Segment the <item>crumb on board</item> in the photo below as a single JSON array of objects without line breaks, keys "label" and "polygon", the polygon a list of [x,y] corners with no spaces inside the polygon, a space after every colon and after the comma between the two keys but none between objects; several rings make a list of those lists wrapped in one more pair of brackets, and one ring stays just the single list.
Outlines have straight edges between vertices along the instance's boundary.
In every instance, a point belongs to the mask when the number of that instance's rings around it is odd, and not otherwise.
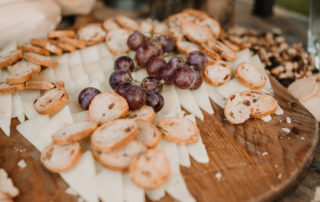
[{"label": "crumb on board", "polygon": [[264,156],[268,155],[268,152],[264,152],[263,151],[262,156]]},{"label": "crumb on board", "polygon": [[300,137],[301,140],[305,140],[305,137],[301,136],[303,137]]},{"label": "crumb on board", "polygon": [[286,117],[286,122],[290,124],[291,122],[292,124],[291,118],[290,117]]},{"label": "crumb on board", "polygon": [[290,129],[288,128],[282,128],[282,132],[283,131],[287,133],[290,133]]},{"label": "crumb on board", "polygon": [[282,178],[282,174],[280,172],[278,175],[278,179],[281,179]]},{"label": "crumb on board", "polygon": [[26,163],[23,159],[21,160],[16,164],[21,168],[25,168],[27,164]]},{"label": "crumb on board", "polygon": [[215,174],[215,178],[216,177],[218,181],[220,181],[222,177],[222,174],[219,172]]}]

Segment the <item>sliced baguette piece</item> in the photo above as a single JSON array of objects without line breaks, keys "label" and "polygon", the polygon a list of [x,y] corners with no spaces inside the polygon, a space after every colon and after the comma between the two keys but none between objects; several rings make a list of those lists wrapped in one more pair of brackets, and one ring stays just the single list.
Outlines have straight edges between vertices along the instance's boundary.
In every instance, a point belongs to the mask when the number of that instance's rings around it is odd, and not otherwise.
[{"label": "sliced baguette piece", "polygon": [[52,53],[56,54],[57,55],[62,55],[63,53],[62,49],[61,49],[55,45],[51,43],[47,40],[37,39],[33,38],[35,39],[31,39],[30,42],[32,45],[37,46],[44,48]]},{"label": "sliced baguette piece", "polygon": [[120,27],[115,21],[115,20],[110,18],[105,20],[104,21],[102,25],[103,28],[108,32],[112,30],[119,29]]},{"label": "sliced baguette piece", "polygon": [[0,83],[0,94],[4,94],[17,92],[25,89],[25,84],[23,83],[18,84],[14,85],[10,85],[5,82],[1,82],[3,83]]},{"label": "sliced baguette piece", "polygon": [[35,46],[29,45],[18,45],[18,49],[20,49],[24,51],[25,52],[31,52],[42,55],[49,56],[50,54],[51,53],[47,50],[46,49]]},{"label": "sliced baguette piece", "polygon": [[91,102],[89,106],[88,114],[89,120],[96,122],[99,124],[101,124],[105,122],[125,117],[129,111],[129,107],[127,101],[121,96],[114,92],[106,92],[95,96],[93,100]]},{"label": "sliced baguette piece", "polygon": [[13,64],[14,63],[23,57],[24,54],[23,50],[20,49],[18,50],[13,51],[8,54],[4,56],[0,57],[0,68],[3,68]]},{"label": "sliced baguette piece", "polygon": [[227,63],[221,60],[216,60],[216,61],[206,67],[205,66],[204,75],[204,79],[210,84],[214,86],[219,86],[226,83],[231,80],[232,74],[232,67]]},{"label": "sliced baguette piece", "polygon": [[224,113],[226,118],[230,123],[235,124],[239,124],[243,123],[250,118],[251,113],[252,109],[252,100],[251,98],[246,96],[242,96],[241,93],[237,92],[228,97],[224,109]]},{"label": "sliced baguette piece", "polygon": [[122,119],[116,119],[118,120],[110,121],[102,125],[97,129],[95,131],[91,137],[91,147],[95,150],[103,152],[111,152],[124,146],[130,142],[132,140],[133,140],[136,135],[138,130],[138,126],[136,122],[134,120]]},{"label": "sliced baguette piece", "polygon": [[128,31],[123,29],[114,29],[116,30],[112,30],[107,33],[106,38],[105,40],[108,48],[113,55],[118,55],[123,54],[129,52],[130,49],[129,48],[127,45],[127,40],[129,36]]},{"label": "sliced baguette piece", "polygon": [[100,23],[91,23],[93,24],[89,24],[79,29],[77,33],[79,37],[79,39],[84,40],[87,44],[88,45],[94,45],[104,41],[106,33],[103,29]]},{"label": "sliced baguette piece", "polygon": [[76,164],[80,158],[82,151],[80,144],[77,142],[73,142],[73,143],[66,145],[61,145],[51,144],[46,147],[41,153],[41,157],[40,159],[45,168],[54,173],[65,172],[73,168]]},{"label": "sliced baguette piece", "polygon": [[201,44],[200,49],[207,55],[211,58],[215,60],[222,60],[222,57],[216,52],[208,46],[205,44]]},{"label": "sliced baguette piece", "polygon": [[138,31],[139,29],[139,24],[134,20],[126,16],[119,15],[117,16],[116,16],[115,20],[118,24],[121,27],[125,29],[131,30],[134,31]]},{"label": "sliced baguette piece", "polygon": [[52,139],[54,144],[64,145],[69,144],[76,141],[80,140],[92,134],[94,131],[98,126],[96,122],[89,121],[85,120],[86,121],[79,121],[65,127],[53,134]]},{"label": "sliced baguette piece", "polygon": [[148,19],[144,19],[146,20],[142,20],[139,24],[139,32],[140,32],[144,34],[148,33],[152,33],[154,26],[152,20]]},{"label": "sliced baguette piece", "polygon": [[[19,192],[19,190],[14,186],[12,181],[8,176],[7,172],[4,169],[0,168],[0,193],[4,193],[5,194],[11,198],[18,196]],[[2,200],[0,200],[1,202],[2,202]],[[1,199],[1,196],[0,198]]]},{"label": "sliced baguette piece", "polygon": [[63,88],[64,86],[64,82],[55,82],[39,81],[29,81],[27,82],[26,83],[26,88],[29,89],[46,90],[48,90],[59,87],[59,88]]},{"label": "sliced baguette piece", "polygon": [[53,44],[54,44],[60,48],[65,51],[72,52],[76,51],[77,49],[76,47],[68,43],[63,42],[58,40],[52,40],[52,39],[48,41]]},{"label": "sliced baguette piece", "polygon": [[85,41],[78,39],[67,37],[61,37],[57,39],[62,42],[67,43],[80,49],[86,48],[87,44]]},{"label": "sliced baguette piece", "polygon": [[252,89],[259,89],[264,87],[266,83],[266,76],[265,74],[260,68],[249,62],[241,62],[237,67],[235,75],[238,80],[243,84],[248,87]]},{"label": "sliced baguette piece", "polygon": [[162,23],[156,23],[154,26],[153,30],[151,31],[155,34],[162,34],[167,35],[169,30],[168,26],[166,25],[168,24]]},{"label": "sliced baguette piece", "polygon": [[291,84],[289,85],[288,90],[290,94],[301,102],[305,101],[315,95],[319,87],[316,81],[316,79],[315,77],[311,77],[309,78],[305,78],[299,79],[295,81]]},{"label": "sliced baguette piece", "polygon": [[190,40],[197,43],[201,44],[207,42],[207,41],[212,39],[212,35],[210,29],[204,26],[203,26],[190,22],[182,24],[181,29],[182,27],[182,33]]},{"label": "sliced baguette piece", "polygon": [[156,147],[159,143],[161,139],[161,134],[159,130],[152,124],[146,121],[142,120],[136,120],[136,122],[138,126],[138,130],[135,140],[142,142],[148,149],[152,149]]},{"label": "sliced baguette piece", "polygon": [[75,37],[75,32],[72,30],[54,30],[56,31],[49,32],[47,36],[47,38],[51,39],[55,38],[66,37],[71,37],[71,38]]},{"label": "sliced baguette piece", "polygon": [[213,37],[217,39],[218,38],[221,31],[221,28],[219,23],[215,20],[207,16],[203,16],[205,17],[201,17],[195,21],[197,25],[198,24],[199,25],[208,27],[210,29],[213,36]]},{"label": "sliced baguette piece", "polygon": [[180,40],[176,42],[176,46],[178,51],[183,54],[187,55],[192,52],[195,51],[200,50],[199,46],[195,43],[187,41],[181,40]]},{"label": "sliced baguette piece", "polygon": [[92,153],[95,159],[105,167],[116,171],[127,171],[129,167],[131,159],[134,155],[138,154],[146,150],[146,147],[141,142],[137,141],[132,141],[123,147],[112,152],[102,152],[94,150],[92,150]]},{"label": "sliced baguette piece", "polygon": [[51,67],[56,67],[57,65],[57,61],[50,57],[49,56],[45,56],[33,53],[27,53],[25,57],[26,60],[37,64],[42,66]]},{"label": "sliced baguette piece", "polygon": [[35,100],[33,104],[34,107],[37,112],[41,114],[53,114],[57,112],[61,109],[63,108],[63,107],[69,99],[68,93],[66,92],[64,88],[61,88],[57,87],[59,88],[54,88],[47,91],[42,95]]},{"label": "sliced baguette piece", "polygon": [[164,138],[170,141],[181,144],[190,144],[195,143],[199,140],[200,132],[198,128],[195,123],[190,120],[185,118],[173,117],[169,117],[167,118],[163,118],[158,121],[157,126],[162,133]]},{"label": "sliced baguette piece", "polygon": [[130,176],[132,181],[137,185],[145,189],[153,189],[157,188],[161,186],[167,182],[170,176],[171,171],[170,170],[170,164],[168,159],[166,155],[163,151],[157,150],[148,150],[137,154],[132,158],[129,169]]},{"label": "sliced baguette piece", "polygon": [[41,70],[41,67],[35,63],[29,62],[23,60],[19,62],[18,62],[13,65],[8,67],[9,74],[6,80],[8,84],[17,84],[22,83],[28,81],[32,79],[34,75],[38,74]]},{"label": "sliced baguette piece", "polygon": [[207,46],[214,50],[217,53],[222,57],[226,59],[227,60],[231,61],[235,61],[236,59],[237,58],[235,53],[225,45],[219,41],[215,41],[211,40],[212,41],[207,41]]},{"label": "sliced baguette piece", "polygon": [[152,107],[145,105],[140,108],[140,109],[133,111],[129,111],[126,118],[128,119],[137,120],[144,120],[152,124],[156,117],[156,114]]}]

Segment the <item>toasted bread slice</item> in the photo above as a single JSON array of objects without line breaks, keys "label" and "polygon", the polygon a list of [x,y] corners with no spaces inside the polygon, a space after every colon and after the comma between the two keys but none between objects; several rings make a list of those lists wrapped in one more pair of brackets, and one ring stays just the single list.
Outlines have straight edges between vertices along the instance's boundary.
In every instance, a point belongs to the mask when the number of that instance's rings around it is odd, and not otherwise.
[{"label": "toasted bread slice", "polygon": [[111,152],[124,146],[130,142],[132,140],[133,140],[136,135],[138,130],[138,126],[134,120],[122,119],[118,119],[116,120],[107,122],[99,127],[93,134],[91,137],[91,145],[93,149],[98,151],[105,152]]},{"label": "toasted bread slice", "polygon": [[190,22],[186,23],[185,23],[181,26],[182,30],[182,33],[190,40],[197,43],[201,44],[207,42],[207,41],[212,39],[212,35],[210,29],[204,26],[203,26]]},{"label": "toasted bread slice", "polygon": [[208,46],[205,44],[201,44],[200,49],[207,55],[211,58],[217,60],[222,60],[222,57],[216,52]]},{"label": "toasted bread slice", "polygon": [[59,88],[63,88],[64,86],[64,82],[54,82],[38,81],[29,81],[27,82],[26,83],[26,88],[31,89],[44,90],[48,90],[59,87]]},{"label": "toasted bread slice", "polygon": [[203,26],[205,26],[209,28],[210,29],[213,36],[213,37],[217,39],[218,38],[221,31],[221,28],[219,23],[215,20],[207,16],[203,17],[200,17],[200,18],[196,20],[196,24]]},{"label": "toasted bread slice", "polygon": [[137,141],[132,141],[123,147],[112,152],[102,152],[94,150],[92,150],[92,153],[95,159],[105,167],[116,171],[127,171],[129,167],[131,159],[134,155],[138,154],[146,150],[146,148],[141,142]]},{"label": "toasted bread slice", "polygon": [[18,62],[13,65],[8,67],[9,74],[6,80],[8,84],[17,84],[25,82],[30,80],[33,76],[37,74],[41,71],[41,67],[38,65],[34,63],[28,62],[23,60],[19,62]]},{"label": "toasted bread slice", "polygon": [[13,64],[14,63],[23,57],[24,53],[21,49],[17,50],[11,52],[7,55],[2,57],[0,57],[0,68],[3,68]]},{"label": "toasted bread slice", "polygon": [[80,49],[86,48],[87,44],[85,41],[78,39],[67,37],[62,37],[58,38],[59,41],[69,44]]},{"label": "toasted bread slice", "polygon": [[148,33],[152,33],[154,25],[153,24],[152,20],[150,19],[147,19],[140,21],[139,26],[139,32],[144,33],[142,34]]},{"label": "toasted bread slice", "polygon": [[[14,186],[12,181],[8,176],[8,175],[4,169],[0,168],[0,193],[4,193],[5,194],[11,198],[18,196],[19,192],[19,190]],[[4,194],[3,198],[6,198]],[[0,196],[0,201],[2,202],[1,198]]]},{"label": "toasted bread slice", "polygon": [[66,145],[59,145],[51,144],[44,149],[41,153],[41,161],[45,168],[54,173],[65,172],[73,168],[76,164],[80,158],[82,151],[80,144],[77,142],[73,142],[73,143]]},{"label": "toasted bread slice", "polygon": [[231,80],[232,74],[232,67],[227,63],[221,60],[219,60],[212,62],[206,68],[205,66],[204,75],[204,79],[210,84],[214,86],[218,86],[223,84]]},{"label": "toasted bread slice", "polygon": [[77,49],[76,47],[68,43],[63,42],[58,40],[49,40],[50,43],[54,44],[60,48],[65,51],[72,52],[76,51]]},{"label": "toasted bread slice", "polygon": [[291,84],[289,85],[288,90],[291,95],[297,99],[302,102],[314,96],[317,91],[319,87],[314,76],[310,78],[305,78],[299,79],[295,81]]},{"label": "toasted bread slice", "polygon": [[195,123],[190,120],[185,118],[173,117],[169,117],[167,118],[163,118],[158,121],[157,126],[162,133],[164,138],[170,141],[181,144],[190,144],[195,143],[199,140],[200,132]]},{"label": "toasted bread slice", "polygon": [[54,144],[64,145],[69,144],[76,141],[80,140],[92,134],[94,131],[98,126],[96,122],[94,122],[85,120],[83,121],[76,122],[58,131],[54,134],[53,133],[52,139]]},{"label": "toasted bread slice", "polygon": [[177,41],[176,44],[177,50],[181,53],[187,55],[192,52],[195,51],[196,51],[200,50],[199,46],[195,43],[187,41],[181,40],[179,41]]},{"label": "toasted bread slice", "polygon": [[157,150],[148,150],[137,154],[132,158],[129,169],[130,176],[132,181],[137,185],[145,189],[154,189],[161,186],[167,182],[170,176],[170,166],[169,161],[166,155],[163,151]]},{"label": "toasted bread slice", "polygon": [[113,20],[115,19],[109,19],[111,18],[104,20],[103,24],[102,25],[103,28],[108,32],[112,30],[118,29],[121,27]]},{"label": "toasted bread slice", "polygon": [[127,45],[127,40],[129,36],[128,32],[126,30],[122,29],[115,29],[117,30],[112,30],[106,34],[106,42],[107,46],[112,54],[117,55],[123,54],[129,52],[130,49],[129,48]]},{"label": "toasted bread slice", "polygon": [[26,60],[37,64],[42,66],[51,67],[56,67],[57,65],[57,61],[50,57],[49,56],[45,56],[33,53],[27,53],[25,57]]},{"label": "toasted bread slice", "polygon": [[25,52],[31,52],[42,55],[49,56],[50,54],[51,53],[47,50],[46,49],[35,46],[29,45],[18,45],[18,49],[20,49],[24,51]]},{"label": "toasted bread slice", "polygon": [[119,15],[117,16],[116,16],[115,20],[118,24],[119,26],[125,29],[127,29],[133,31],[138,31],[139,29],[139,24],[134,20],[126,16]]},{"label": "toasted bread slice", "polygon": [[67,37],[71,37],[71,38],[75,37],[75,32],[72,30],[54,30],[56,31],[49,32],[47,36],[47,38],[51,39],[54,38]]},{"label": "toasted bread slice", "polygon": [[253,103],[251,98],[246,96],[240,95],[242,94],[238,92],[229,96],[226,102],[224,109],[224,113],[227,120],[233,124],[239,124],[243,123],[250,118]]},{"label": "toasted bread slice", "polygon": [[41,114],[53,114],[62,109],[64,105],[65,105],[69,98],[68,94],[65,90],[64,88],[54,88],[52,89],[47,91],[42,95],[35,100],[33,105],[36,111]]},{"label": "toasted bread slice", "polygon": [[125,117],[127,114],[129,110],[129,106],[126,100],[121,96],[116,93],[112,92],[106,92],[95,96],[91,102],[89,106],[88,116],[90,120],[98,123],[101,124],[105,122]]},{"label": "toasted bread slice", "polygon": [[139,109],[134,111],[130,111],[128,112],[127,117],[128,119],[139,120],[144,120],[152,124],[156,117],[156,114],[152,107],[145,105]]},{"label": "toasted bread slice", "polygon": [[25,84],[23,83],[18,84],[14,85],[10,85],[4,82],[0,83],[0,94],[4,94],[17,92],[25,89]]},{"label": "toasted bread slice", "polygon": [[235,52],[233,52],[230,48],[219,41],[215,41],[211,40],[212,41],[207,41],[207,46],[209,47],[217,53],[222,57],[226,59],[227,60],[232,61],[236,60],[236,56]]},{"label": "toasted bread slice", "polygon": [[153,33],[158,34],[162,34],[167,35],[169,31],[169,30],[168,26],[164,23],[157,23],[154,25],[153,32]]},{"label": "toasted bread slice", "polygon": [[32,45],[41,47],[46,49],[52,53],[56,54],[57,55],[62,55],[63,53],[62,49],[61,49],[55,45],[51,43],[47,40],[35,39],[31,39],[30,42]]},{"label": "toasted bread slice", "polygon": [[142,142],[148,149],[152,149],[156,147],[159,143],[161,139],[161,134],[159,130],[152,124],[144,120],[136,120],[136,122],[138,125],[138,130],[135,140]]},{"label": "toasted bread slice", "polygon": [[264,87],[266,83],[266,76],[265,74],[260,68],[249,62],[241,62],[237,67],[235,75],[238,80],[243,84],[248,87],[252,89],[259,89]]},{"label": "toasted bread slice", "polygon": [[77,33],[79,37],[79,39],[84,40],[87,44],[88,45],[94,45],[99,43],[105,40],[106,33],[103,29],[100,23],[91,23],[93,24],[89,24],[79,29]]}]

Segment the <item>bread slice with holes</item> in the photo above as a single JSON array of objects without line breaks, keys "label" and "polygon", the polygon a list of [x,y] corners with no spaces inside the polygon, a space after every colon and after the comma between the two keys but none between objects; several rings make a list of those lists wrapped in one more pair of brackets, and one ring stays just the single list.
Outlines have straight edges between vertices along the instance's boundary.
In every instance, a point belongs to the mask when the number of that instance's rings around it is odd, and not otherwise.
[{"label": "bread slice with holes", "polygon": [[237,67],[235,75],[238,80],[243,84],[248,87],[252,89],[259,89],[264,87],[266,83],[266,76],[265,74],[260,68],[253,64],[249,62],[241,62]]},{"label": "bread slice with holes", "polygon": [[195,43],[187,41],[181,40],[180,40],[176,42],[176,46],[178,51],[182,54],[188,55],[190,53],[194,51],[196,51],[200,50],[199,46]]},{"label": "bread slice with holes", "polygon": [[25,89],[25,84],[23,83],[12,85],[7,84],[6,82],[2,82],[1,84],[0,82],[0,94],[4,94],[17,92]]},{"label": "bread slice with holes", "polygon": [[226,118],[230,123],[235,124],[239,124],[243,123],[250,118],[252,109],[252,104],[253,106],[252,100],[250,97],[244,96],[240,93],[238,92],[229,96],[226,102],[224,109],[224,113]]},{"label": "bread slice with holes", "polygon": [[61,88],[57,87],[59,88],[54,88],[45,92],[44,94],[39,97],[34,101],[33,105],[36,111],[41,114],[53,114],[57,112],[61,109],[62,109],[64,105],[65,105],[69,98],[68,94],[65,90],[64,88]]},{"label": "bread slice with holes", "polygon": [[114,19],[110,18],[105,20],[104,21],[102,25],[104,29],[108,32],[112,30],[119,29],[120,27],[115,21]]},{"label": "bread slice with holes", "polygon": [[52,58],[48,56],[45,56],[33,53],[27,53],[25,57],[26,60],[42,66],[49,67],[56,67],[57,65],[57,61]]},{"label": "bread slice with holes", "polygon": [[207,41],[207,46],[209,47],[217,53],[222,57],[227,60],[231,61],[235,61],[236,59],[236,55],[230,48],[219,41],[215,41],[211,40],[212,41]]},{"label": "bread slice with holes", "polygon": [[101,124],[105,122],[125,117],[127,114],[129,110],[129,106],[126,100],[126,99],[114,92],[106,92],[95,96],[93,100],[91,102],[89,106],[88,114],[89,120],[96,122],[99,124]]},{"label": "bread slice with holes", "polygon": [[78,32],[79,39],[84,40],[87,44],[88,45],[94,45],[104,41],[106,33],[102,27],[103,26],[99,23],[91,23],[93,24],[89,24],[79,29]]},{"label": "bread slice with holes", "polygon": [[93,133],[94,131],[98,126],[96,122],[94,122],[85,120],[83,121],[76,122],[65,127],[53,134],[52,139],[54,144],[65,145],[82,139],[87,137]]},{"label": "bread slice with holes", "polygon": [[143,143],[142,143],[138,141],[131,141],[126,145],[121,148],[116,150],[112,152],[103,152],[97,151],[93,149],[92,152],[93,155],[96,160],[105,167],[116,171],[127,171],[129,167],[131,159],[134,155],[138,154],[146,150],[146,148]]},{"label": "bread slice with holes", "polygon": [[316,81],[316,79],[315,77],[311,77],[309,78],[305,78],[299,79],[295,81],[291,84],[289,85],[288,90],[290,94],[301,102],[305,101],[314,96],[317,91],[319,87]]},{"label": "bread slice with holes", "polygon": [[125,29],[127,29],[133,31],[138,31],[139,29],[139,24],[134,20],[126,16],[119,15],[117,16],[116,16],[115,20],[118,24],[119,26]]},{"label": "bread slice with holes", "polygon": [[51,53],[47,50],[46,49],[35,46],[29,45],[18,45],[18,49],[20,49],[24,51],[25,52],[31,52],[42,55],[49,56],[50,54]]},{"label": "bread slice with holes", "polygon": [[48,90],[59,87],[60,88],[64,88],[64,82],[55,82],[39,81],[30,81],[26,82],[26,88],[29,89],[46,90]]},{"label": "bread slice with holes", "polygon": [[200,132],[198,128],[195,123],[190,120],[186,118],[173,117],[169,117],[167,118],[163,118],[158,121],[157,126],[162,133],[164,138],[170,141],[181,144],[192,144],[197,142],[199,138],[200,134]]},{"label": "bread slice with holes", "polygon": [[127,40],[129,36],[129,34],[127,30],[123,29],[114,29],[116,30],[112,30],[107,33],[106,38],[105,40],[108,48],[112,54],[117,55],[123,54],[129,52],[130,49],[129,48],[127,45]]},{"label": "bread slice with holes", "polygon": [[145,189],[153,189],[157,188],[161,186],[167,182],[170,176],[171,171],[170,170],[170,164],[168,159],[166,155],[163,151],[157,150],[148,150],[135,155],[130,162],[129,173],[132,181],[138,186]]},{"label": "bread slice with holes", "polygon": [[140,109],[133,111],[129,111],[127,115],[127,119],[138,120],[144,120],[152,124],[156,117],[156,114],[152,107],[145,105],[140,108]]},{"label": "bread slice with holes", "polygon": [[214,86],[219,86],[231,80],[232,74],[232,67],[227,63],[221,60],[217,60],[213,62],[205,67],[204,74],[204,79],[210,84]]},{"label": "bread slice with holes", "polygon": [[44,149],[41,153],[41,157],[40,159],[45,168],[54,173],[65,172],[73,168],[76,164],[80,158],[82,151],[80,144],[77,142],[73,142],[73,143],[66,145],[61,145],[51,144]]},{"label": "bread slice with holes", "polygon": [[210,30],[207,27],[196,24],[191,22],[187,22],[187,23],[182,24],[181,29],[182,27],[182,33],[190,40],[197,43],[201,44],[207,42],[207,41],[212,39],[212,35]]},{"label": "bread slice with holes", "polygon": [[31,80],[33,76],[37,74],[41,71],[41,67],[35,63],[29,62],[23,60],[18,62],[13,65],[8,67],[9,74],[6,80],[8,84],[17,84],[25,82]]},{"label": "bread slice with holes", "polygon": [[138,126],[136,122],[134,120],[122,119],[116,119],[118,120],[110,121],[102,125],[97,129],[95,131],[91,137],[91,144],[92,148],[98,151],[105,152],[111,152],[124,146],[130,142],[132,140],[133,140],[136,135],[138,130]]},{"label": "bread slice with holes", "polygon": [[[12,198],[18,196],[19,192],[19,190],[14,186],[12,181],[8,176],[7,172],[4,169],[0,168],[0,193],[6,194],[1,197],[6,198],[5,196],[9,196],[7,197]],[[2,202],[1,198],[0,196],[0,201]]]},{"label": "bread slice with holes", "polygon": [[144,120],[136,120],[136,122],[138,126],[138,130],[135,140],[142,142],[148,149],[152,149],[156,147],[159,143],[161,139],[161,132],[152,124]]},{"label": "bread slice with holes", "polygon": [[57,39],[60,41],[68,44],[69,44],[80,49],[86,48],[87,44],[86,42],[80,39],[78,39],[67,37],[61,37]]},{"label": "bread slice with holes", "polygon": [[17,50],[13,51],[8,54],[4,56],[0,57],[0,68],[3,68],[13,64],[14,63],[23,57],[24,53],[20,48],[19,50]]}]

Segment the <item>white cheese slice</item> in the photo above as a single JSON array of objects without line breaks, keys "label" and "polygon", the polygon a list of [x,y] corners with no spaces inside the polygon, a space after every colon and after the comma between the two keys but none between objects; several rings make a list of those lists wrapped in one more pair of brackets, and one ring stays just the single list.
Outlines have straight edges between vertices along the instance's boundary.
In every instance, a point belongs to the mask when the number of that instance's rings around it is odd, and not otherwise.
[{"label": "white cheese slice", "polygon": [[224,98],[226,99],[232,94],[238,92],[247,91],[245,90],[250,90],[250,89],[242,84],[236,79],[231,79],[230,81],[218,87],[216,87],[217,92]]},{"label": "white cheese slice", "polygon": [[85,64],[84,65],[85,71],[87,72],[90,80],[91,85],[96,85],[91,87],[95,87],[96,86],[100,91],[105,86],[107,81],[104,75],[104,73],[100,66],[100,63],[97,61]]},{"label": "white cheese slice", "polygon": [[105,43],[101,43],[97,45],[99,50],[100,56],[101,58],[110,57],[110,56],[113,57],[112,53],[109,51]]},{"label": "white cheese slice", "polygon": [[147,73],[146,69],[139,69],[139,70],[135,72],[135,78],[133,78],[139,82],[142,82],[143,79],[147,77],[148,77],[148,73]]},{"label": "white cheese slice", "polygon": [[75,122],[86,120],[88,120],[88,111],[83,111],[81,112],[77,112],[79,113],[72,114],[73,120]]},{"label": "white cheese slice", "polygon": [[7,136],[10,136],[11,115],[12,106],[12,98],[11,94],[3,94],[1,95],[0,96],[0,127]]},{"label": "white cheese slice", "polygon": [[233,63],[232,65],[233,71],[235,71],[238,65],[243,62],[250,62],[251,56],[250,50],[248,49],[244,49],[240,51],[236,54],[236,59]]},{"label": "white cheese slice", "polygon": [[194,114],[197,117],[201,120],[205,119],[204,118],[202,113],[199,107],[190,90],[184,90],[176,88],[176,89],[179,99],[181,106],[190,113]]},{"label": "white cheese slice", "polygon": [[51,141],[51,137],[55,132],[64,127],[72,123],[73,123],[73,121],[71,113],[68,105],[56,114],[46,123],[39,126],[39,133],[40,133],[42,137],[46,138],[46,139]]},{"label": "white cheese slice", "polygon": [[214,111],[211,105],[209,97],[204,84],[202,84],[199,89],[195,90],[191,90],[192,93],[196,101],[200,108],[207,112],[207,113],[212,114],[214,113]]},{"label": "white cheese slice", "polygon": [[182,112],[180,105],[179,98],[174,86],[163,86],[163,89],[161,93],[164,99],[164,105],[162,109],[157,113],[157,120],[164,117],[176,116],[180,116],[180,115]]},{"label": "white cheese slice", "polygon": [[70,74],[71,72],[71,77],[73,81],[75,88],[75,93],[77,93],[78,94],[83,88],[87,87],[89,83],[90,83],[89,78],[81,64],[76,64],[78,65],[69,66]]},{"label": "white cheese slice", "polygon": [[45,124],[49,121],[49,117],[46,115],[39,115],[22,123],[18,125],[17,124],[17,129],[21,135],[22,135],[32,144],[41,152],[45,147],[51,143],[51,140],[49,140],[41,136],[38,129],[40,128],[38,127]]},{"label": "white cheese slice", "polygon": [[[200,163],[208,163],[209,161],[209,157],[206,150],[205,146],[202,141],[201,134],[198,141],[198,142],[194,144],[190,144],[186,145],[186,147],[189,153],[194,159],[195,160]],[[192,120],[195,124],[196,122],[194,115],[190,114],[192,115],[188,115],[184,117]]]},{"label": "white cheese slice", "polygon": [[222,108],[224,108],[226,100],[225,98],[224,98],[217,92],[216,87],[215,87],[211,85],[206,82],[204,82],[204,84],[206,91],[208,94],[211,100],[221,107]]},{"label": "white cheese slice", "polygon": [[38,114],[38,113],[35,109],[33,105],[35,99],[37,99],[40,95],[40,91],[38,90],[25,90],[18,92],[18,93],[21,99],[23,104],[23,108],[24,112],[28,118],[29,119],[30,119],[40,114]]},{"label": "white cheese slice", "polygon": [[74,52],[73,52],[68,55],[69,56],[68,65],[69,66],[78,65],[82,63],[81,59],[81,55],[79,50]]},{"label": "white cheese slice", "polygon": [[124,200],[123,185],[122,177],[122,173],[121,172],[113,171],[105,168],[100,171],[98,175],[95,176],[94,181],[95,189],[98,195],[102,201],[109,202],[123,202]]},{"label": "white cheese slice", "polygon": [[65,64],[61,64],[63,65],[59,65],[54,69],[55,73],[55,77],[57,81],[63,81],[64,83],[65,89],[66,89],[68,93],[70,93],[74,91],[74,85],[71,79],[71,77],[68,66]]},{"label": "white cheese slice", "polygon": [[191,163],[190,161],[189,154],[186,148],[187,145],[180,144],[176,144],[177,148],[178,156],[179,164],[186,167],[190,167]]},{"label": "white cheese slice", "polygon": [[102,70],[105,72],[105,76],[107,79],[106,75],[107,77],[107,73],[109,73],[109,72],[114,70],[114,58],[112,56],[108,56],[108,57],[103,58],[99,60]]},{"label": "white cheese slice", "polygon": [[74,93],[73,94],[69,94],[69,99],[67,103],[67,104],[69,107],[72,114],[78,113],[82,111],[83,111],[83,110],[80,105],[78,101],[78,94]]},{"label": "white cheese slice", "polygon": [[48,68],[46,69],[41,72],[43,82],[44,81],[52,82],[56,81],[55,77],[55,73],[53,68]]},{"label": "white cheese slice", "polygon": [[12,118],[17,117],[19,119],[20,123],[24,122],[25,120],[25,116],[24,112],[23,105],[22,101],[18,93],[13,93],[12,96],[12,105],[11,116]]},{"label": "white cheese slice", "polygon": [[124,200],[127,202],[144,202],[145,200],[145,194],[144,189],[141,188],[135,185],[130,178],[130,176],[128,173],[124,173],[123,176],[123,186]]},{"label": "white cheese slice", "polygon": [[260,119],[265,122],[268,122],[272,120],[272,119],[271,115],[266,115],[268,116],[261,117]]},{"label": "white cheese slice", "polygon": [[275,113],[276,115],[280,115],[284,114],[284,112],[282,108],[281,108],[279,104],[278,107]]},{"label": "white cheese slice", "polygon": [[99,50],[97,46],[90,46],[88,47],[80,50],[81,58],[81,62],[82,60],[83,64],[85,64],[97,61],[100,59],[100,55]]},{"label": "white cheese slice", "polygon": [[158,201],[163,197],[165,196],[165,191],[163,187],[160,187],[155,189],[149,190],[147,190],[145,191],[147,196],[150,200],[157,201]]},{"label": "white cheese slice", "polygon": [[64,53],[64,54],[60,56],[56,56],[55,58],[58,63],[58,65],[65,65],[63,64],[67,65],[69,62],[69,54],[68,53]]}]

